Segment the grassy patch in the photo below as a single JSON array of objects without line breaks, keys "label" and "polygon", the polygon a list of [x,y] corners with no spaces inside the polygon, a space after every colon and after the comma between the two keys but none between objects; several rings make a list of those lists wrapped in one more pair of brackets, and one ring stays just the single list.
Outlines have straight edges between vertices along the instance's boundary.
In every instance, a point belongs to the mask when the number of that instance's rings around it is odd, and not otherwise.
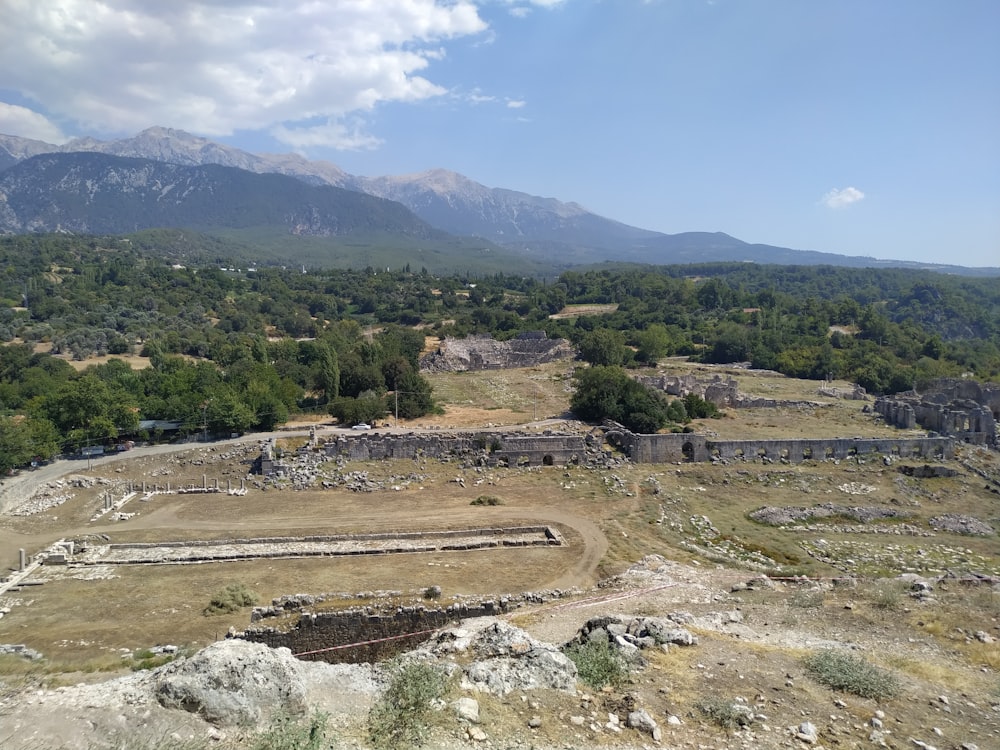
[{"label": "grassy patch", "polygon": [[866,600],[877,610],[885,612],[896,612],[902,610],[905,597],[904,584],[898,581],[882,581],[875,585],[865,593]]},{"label": "grassy patch", "polygon": [[134,671],[140,671],[153,669],[173,661],[179,655],[176,653],[155,653],[147,649],[143,649],[135,653],[132,658],[131,669]]},{"label": "grassy patch", "polygon": [[820,589],[801,589],[794,592],[788,599],[788,606],[798,608],[821,608],[825,599],[825,592]]},{"label": "grassy patch", "polygon": [[822,650],[805,658],[805,670],[818,682],[830,688],[852,694],[864,698],[879,700],[891,698],[898,694],[900,687],[897,678],[890,673],[878,668],[860,657],[833,650]]}]

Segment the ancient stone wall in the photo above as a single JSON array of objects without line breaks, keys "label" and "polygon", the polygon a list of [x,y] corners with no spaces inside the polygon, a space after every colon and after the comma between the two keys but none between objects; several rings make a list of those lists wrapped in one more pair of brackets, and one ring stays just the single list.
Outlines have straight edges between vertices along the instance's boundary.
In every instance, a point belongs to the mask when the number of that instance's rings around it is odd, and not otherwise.
[{"label": "ancient stone wall", "polygon": [[501,602],[488,601],[471,604],[455,604],[445,608],[426,608],[422,606],[400,607],[390,612],[379,612],[370,608],[339,611],[301,614],[296,624],[286,632],[270,627],[252,627],[237,636],[246,640],[263,643],[273,647],[286,647],[301,659],[337,663],[379,662],[411,648],[430,637],[431,632],[461,619],[502,614],[507,610],[507,602]]},{"label": "ancient stone wall", "polygon": [[844,459],[867,455],[930,458],[951,458],[954,454],[953,442],[947,438],[862,438],[771,440],[714,440],[705,436],[690,434],[638,435],[621,428],[614,428],[606,434],[610,443],[618,447],[633,461],[639,463],[664,463],[690,461],[697,462],[715,460],[752,460],[760,458],[798,463],[804,460]]},{"label": "ancient stone wall", "polygon": [[361,435],[339,436],[331,438],[325,445],[326,454],[331,457],[340,456],[350,460],[366,460],[426,457],[442,459],[451,458],[468,459],[483,465],[531,466],[581,464],[589,463],[587,438],[580,435],[495,432],[419,433],[400,434],[374,432]]}]

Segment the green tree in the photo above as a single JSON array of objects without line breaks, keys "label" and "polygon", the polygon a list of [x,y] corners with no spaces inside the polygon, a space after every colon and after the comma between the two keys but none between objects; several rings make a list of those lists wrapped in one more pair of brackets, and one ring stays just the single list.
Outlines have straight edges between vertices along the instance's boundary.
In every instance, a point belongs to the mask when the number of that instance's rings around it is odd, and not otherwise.
[{"label": "green tree", "polygon": [[574,375],[575,391],[571,399],[570,408],[578,418],[594,422],[610,419],[620,423],[633,431],[641,433],[655,433],[667,423],[667,404],[662,394],[641,384],[632,378],[620,367],[597,367],[579,368]]},{"label": "green tree", "polygon": [[619,366],[624,364],[629,358],[630,353],[625,344],[625,337],[620,331],[604,328],[598,328],[585,334],[580,341],[578,346],[581,358],[592,365],[605,366]]},{"label": "green tree", "polygon": [[394,396],[392,405],[394,410],[398,407],[398,416],[407,419],[413,419],[432,412],[435,406],[432,396],[432,388],[429,382],[418,373],[411,370],[403,375],[399,381],[399,390]]},{"label": "green tree", "polygon": [[347,426],[363,423],[371,424],[385,417],[388,411],[385,399],[374,392],[368,392],[355,398],[341,397],[330,403],[328,409],[329,413],[336,418],[340,424]]},{"label": "green tree", "polygon": [[671,343],[670,335],[665,325],[661,323],[654,323],[636,334],[636,339],[638,350],[635,356],[638,361],[648,364],[654,364],[660,359],[668,355]]}]

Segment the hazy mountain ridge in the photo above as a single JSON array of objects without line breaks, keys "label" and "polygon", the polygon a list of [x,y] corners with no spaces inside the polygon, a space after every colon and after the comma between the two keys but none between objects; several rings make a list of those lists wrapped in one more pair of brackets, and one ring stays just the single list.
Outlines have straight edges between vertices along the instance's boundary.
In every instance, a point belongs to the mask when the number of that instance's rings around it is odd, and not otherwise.
[{"label": "hazy mountain ridge", "polygon": [[328,185],[314,186],[293,177],[273,173],[257,174],[246,170],[214,164],[185,166],[147,159],[83,152],[47,153],[27,158],[0,173],[0,231],[11,233],[62,231],[89,233],[125,233],[153,227],[226,227],[283,226],[289,233],[310,236],[337,236],[359,231],[383,231],[428,238],[441,234],[398,203]]},{"label": "hazy mountain ridge", "polygon": [[[255,173],[287,175],[311,185],[332,186],[397,202],[435,229],[462,237],[481,237],[516,254],[536,260],[558,258],[561,266],[614,262],[657,264],[727,261],[806,265],[823,264],[857,267],[899,267],[978,275],[1000,275],[1000,268],[970,269],[959,266],[857,257],[744,242],[721,232],[690,232],[666,234],[634,227],[593,214],[579,205],[502,188],[490,188],[452,171],[437,169],[410,175],[371,177],[352,176],[330,162],[308,160],[296,154],[253,154],[175,129],[152,127],[131,138],[109,141],[81,138],[60,146],[0,134],[0,171],[40,154],[93,152],[113,156],[149,159],[167,164],[194,167],[214,164]],[[0,232],[51,231],[66,227],[51,223],[54,213],[20,224],[11,217],[9,207],[0,203]],[[327,230],[315,215],[302,225],[305,232],[322,236]],[[117,223],[123,226],[129,222],[123,217]],[[394,232],[390,224],[381,229]]]}]

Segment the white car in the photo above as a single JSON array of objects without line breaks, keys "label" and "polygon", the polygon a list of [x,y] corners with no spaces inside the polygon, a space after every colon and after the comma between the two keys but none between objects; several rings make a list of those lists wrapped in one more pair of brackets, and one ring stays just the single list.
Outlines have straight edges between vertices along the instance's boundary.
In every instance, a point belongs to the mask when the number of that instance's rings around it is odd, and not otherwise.
[{"label": "white car", "polygon": [[366,423],[361,423],[353,425],[351,429],[361,431],[366,431],[372,429],[370,425]]}]

